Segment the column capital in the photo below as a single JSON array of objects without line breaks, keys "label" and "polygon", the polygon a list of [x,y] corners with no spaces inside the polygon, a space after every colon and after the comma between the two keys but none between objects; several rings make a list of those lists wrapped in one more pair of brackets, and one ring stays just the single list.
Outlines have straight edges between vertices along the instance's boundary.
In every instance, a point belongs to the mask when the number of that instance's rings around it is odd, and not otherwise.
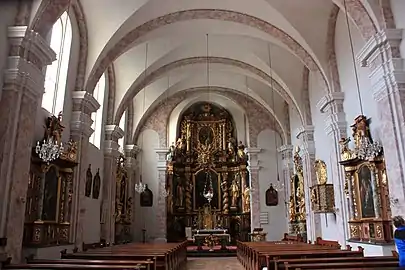
[{"label": "column capital", "polygon": [[124,145],[123,149],[124,149],[125,156],[128,157],[136,158],[136,156],[140,151],[141,150],[139,146],[137,145],[132,144],[130,145]]},{"label": "column capital", "polygon": [[246,148],[246,153],[249,154],[257,154],[261,152],[263,150],[260,148],[259,148],[250,147]]},{"label": "column capital", "polygon": [[94,96],[89,93],[85,91],[74,91],[72,94],[72,98],[73,102],[72,107],[72,111],[82,111],[87,114],[90,115],[94,112],[95,112],[100,108],[100,104],[98,102],[94,97]]},{"label": "column capital", "polygon": [[[24,49],[23,54],[18,55],[22,57],[25,55],[28,61],[32,62],[39,70],[44,66],[51,64],[52,62],[56,60],[56,54],[51,48],[46,40],[42,36],[30,29],[26,26],[11,26],[7,28],[8,32],[8,39],[12,49],[19,47],[23,47]],[[17,57],[18,52],[16,51],[11,53],[11,55],[16,55]]]},{"label": "column capital", "polygon": [[294,146],[292,145],[283,145],[281,146],[276,150],[280,153],[287,152],[291,152],[291,154],[294,149]]},{"label": "column capital", "polygon": [[109,156],[114,158],[118,158],[121,154],[121,153],[119,150],[119,145],[116,141],[110,140],[105,140],[104,143],[104,154],[105,156]]},{"label": "column capital", "polygon": [[335,111],[340,112],[338,111],[343,111],[343,106],[344,96],[345,98],[344,92],[333,92],[327,94],[321,98],[318,102],[316,106],[321,111],[319,112],[324,113],[328,111]]},{"label": "column capital", "polygon": [[83,135],[88,138],[89,138],[94,131],[91,126],[92,126],[93,121],[89,115],[81,111],[72,111],[70,124],[70,128],[71,136],[79,136]]},{"label": "column capital", "polygon": [[106,125],[105,128],[105,134],[106,140],[112,140],[116,142],[118,142],[118,140],[124,136],[124,131],[117,125]]},{"label": "column capital", "polygon": [[384,29],[379,32],[371,37],[366,43],[357,55],[357,59],[361,62],[362,66],[367,66],[374,61],[379,52],[377,52],[378,49],[388,43],[391,47],[399,47],[405,33],[404,29]]},{"label": "column capital", "polygon": [[312,138],[314,133],[315,127],[311,125],[312,126],[307,125],[309,126],[303,126],[298,128],[296,132],[296,138],[298,139],[302,138],[303,135],[307,135],[308,136],[312,135]]},{"label": "column capital", "polygon": [[158,158],[157,163],[157,167],[159,171],[167,170],[166,169],[167,164],[166,160],[166,156],[170,149],[171,148],[155,148],[155,152],[156,152]]}]

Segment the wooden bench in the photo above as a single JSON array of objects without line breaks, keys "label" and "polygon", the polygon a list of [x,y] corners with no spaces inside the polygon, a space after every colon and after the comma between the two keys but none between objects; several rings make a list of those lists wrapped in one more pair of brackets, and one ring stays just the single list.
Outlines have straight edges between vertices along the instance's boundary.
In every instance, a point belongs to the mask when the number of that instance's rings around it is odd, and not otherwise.
[{"label": "wooden bench", "polygon": [[32,269],[37,269],[50,270],[54,269],[75,270],[79,270],[96,269],[101,270],[118,269],[135,270],[146,269],[146,267],[144,266],[132,265],[91,265],[81,264],[77,265],[73,264],[10,264],[12,265],[8,265],[4,266],[4,269],[17,269],[21,270]]},{"label": "wooden bench", "polygon": [[91,260],[69,259],[59,259],[51,260],[37,259],[33,259],[31,260],[27,260],[27,264],[31,264],[50,265],[56,264],[89,265],[124,265],[141,266],[147,270],[152,270],[155,266],[153,260],[137,261],[115,260]]},{"label": "wooden bench", "polygon": [[136,243],[107,247],[99,249],[90,250],[86,252],[72,253],[71,254],[65,253],[61,254],[62,259],[98,260],[127,261],[145,261],[149,260],[153,262],[153,269],[174,269],[172,270],[180,269],[186,262],[186,242],[181,243],[145,243],[147,244]]},{"label": "wooden bench", "polygon": [[339,257],[363,257],[363,249],[359,247],[359,251],[343,250],[338,249],[338,245],[332,245],[328,243],[324,245],[308,244],[300,242],[281,242],[278,241],[274,242],[237,242],[237,253],[238,259],[244,267],[245,269],[252,270],[262,269],[263,267],[267,267],[269,269],[278,269],[280,259],[318,258]]},{"label": "wooden bench", "polygon": [[379,269],[389,267],[396,269],[399,265],[398,261],[364,261],[362,262],[353,262],[323,263],[301,264],[290,264],[292,265],[287,264],[285,269],[292,270],[298,270],[309,269],[313,270],[320,269],[362,269],[366,268],[373,269]]},{"label": "wooden bench", "polygon": [[300,242],[304,242],[304,238],[300,235],[289,235],[288,233],[284,233],[284,237],[283,237],[282,241],[287,241]]},{"label": "wooden bench", "polygon": [[[323,264],[326,270],[330,264],[334,263],[338,263],[342,264],[351,265],[351,263],[372,263],[374,262],[378,264],[380,263],[384,263],[388,262],[390,264],[394,264],[394,266],[397,266],[398,262],[397,258],[390,256],[379,256],[375,257],[354,257],[318,258],[291,259],[282,259],[277,261],[278,269],[286,269],[284,270],[293,269],[298,265],[302,269],[312,269],[313,264],[317,265],[319,264]],[[303,267],[304,264],[309,266]]]}]

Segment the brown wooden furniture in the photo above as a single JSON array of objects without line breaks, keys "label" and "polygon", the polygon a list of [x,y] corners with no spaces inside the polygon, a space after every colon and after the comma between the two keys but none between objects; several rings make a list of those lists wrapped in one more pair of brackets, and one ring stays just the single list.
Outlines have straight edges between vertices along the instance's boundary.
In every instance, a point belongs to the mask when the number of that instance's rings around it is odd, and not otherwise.
[{"label": "brown wooden furniture", "polygon": [[283,237],[282,241],[291,241],[300,242],[304,242],[304,240],[302,236],[300,235],[289,235],[288,233],[284,233],[284,237]]}]

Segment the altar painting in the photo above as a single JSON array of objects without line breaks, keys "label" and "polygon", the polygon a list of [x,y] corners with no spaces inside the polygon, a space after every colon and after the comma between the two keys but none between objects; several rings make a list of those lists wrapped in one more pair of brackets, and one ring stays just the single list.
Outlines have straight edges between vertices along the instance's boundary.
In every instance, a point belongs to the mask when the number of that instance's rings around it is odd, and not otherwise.
[{"label": "altar painting", "polygon": [[359,192],[360,200],[360,206],[362,218],[371,218],[375,217],[374,204],[374,197],[372,184],[371,177],[371,173],[370,169],[366,166],[362,166],[359,170],[357,175],[358,179]]}]

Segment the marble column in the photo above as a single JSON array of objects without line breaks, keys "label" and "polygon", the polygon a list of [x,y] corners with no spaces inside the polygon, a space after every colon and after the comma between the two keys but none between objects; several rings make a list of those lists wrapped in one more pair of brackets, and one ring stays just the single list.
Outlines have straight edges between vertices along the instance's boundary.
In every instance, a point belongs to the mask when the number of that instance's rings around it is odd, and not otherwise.
[{"label": "marble column", "polygon": [[78,143],[78,149],[77,158],[78,165],[74,168],[73,185],[73,196],[71,214],[70,241],[74,243],[79,249],[82,245],[83,239],[83,230],[85,215],[85,207],[84,203],[85,197],[85,186],[86,176],[89,160],[88,154],[89,138],[94,131],[91,127],[93,122],[91,118],[91,113],[95,112],[100,106],[95,98],[90,94],[85,91],[76,91],[72,93],[72,112],[70,124],[70,139]]},{"label": "marble column", "polygon": [[118,125],[106,125],[105,128],[104,155],[104,168],[102,188],[102,198],[101,239],[104,239],[108,243],[114,243],[115,233],[115,221],[114,217],[115,211],[116,179],[116,175],[118,159],[120,156],[118,140],[124,136],[124,132]]},{"label": "marble column", "polygon": [[136,145],[125,145],[124,147],[125,159],[125,167],[127,171],[128,177],[128,184],[127,188],[128,196],[132,198],[132,203],[131,208],[132,212],[131,221],[131,232],[132,239],[134,239],[135,231],[135,205],[136,205],[135,200],[135,196],[136,196],[135,192],[136,174],[138,163],[136,159],[137,155],[138,154],[140,150],[138,146]]},{"label": "marble column", "polygon": [[254,228],[260,228],[260,196],[259,173],[260,168],[259,163],[259,154],[262,150],[259,148],[247,148],[246,150],[249,160],[248,165],[249,176],[250,180],[251,196],[251,230],[253,231]]},{"label": "marble column", "polygon": [[307,235],[307,239],[313,242],[318,237],[322,236],[322,229],[321,220],[319,215],[314,213],[311,208],[310,195],[309,188],[318,183],[317,182],[314,165],[315,163],[315,155],[314,132],[314,126],[306,126],[300,128],[297,134],[297,138],[301,140],[301,151],[300,153],[302,158],[304,179],[305,201],[306,215]]},{"label": "marble column", "polygon": [[343,108],[344,96],[344,92],[333,92],[321,98],[317,105],[317,107],[321,112],[326,114],[325,123],[325,131],[329,139],[329,144],[331,147],[329,158],[330,158],[329,168],[330,172],[328,175],[331,179],[327,180],[333,183],[334,187],[336,214],[336,227],[337,229],[336,238],[342,246],[346,246],[346,241],[349,237],[348,222],[350,214],[349,211],[349,203],[348,198],[345,193],[345,175],[343,166],[339,165],[340,157],[340,147],[339,142],[341,138],[347,138],[347,127],[346,116]]},{"label": "marble column", "polygon": [[44,39],[38,34],[24,26],[14,26],[8,28],[9,53],[4,70],[4,81],[0,103],[0,124],[2,128],[0,135],[0,183],[2,187],[0,191],[0,238],[7,238],[6,251],[15,263],[20,261],[24,226],[26,195],[28,184],[30,164],[37,111],[40,107],[41,99],[44,89],[44,77],[43,68],[55,60],[55,54]]},{"label": "marble column", "polygon": [[166,156],[169,151],[169,148],[159,148],[155,150],[158,158],[157,162],[158,180],[158,190],[157,217],[156,215],[157,220],[156,225],[157,223],[157,233],[155,241],[160,242],[166,242],[167,240],[166,234],[167,230],[166,219],[167,215],[166,196],[164,196],[166,192]]},{"label": "marble column", "polygon": [[402,41],[404,34],[404,29],[385,29],[370,38],[358,55],[358,59],[362,62],[363,66],[368,66],[370,69],[370,77],[372,85],[372,92],[377,106],[379,121],[380,138],[373,138],[381,141],[384,148],[384,152],[389,189],[391,201],[396,203],[391,203],[392,216],[405,214],[405,61],[400,55],[399,47]]},{"label": "marble column", "polygon": [[291,193],[291,178],[294,172],[293,153],[293,149],[294,149],[293,145],[281,145],[283,146],[279,147],[278,151],[281,155],[282,161],[282,179],[284,187],[284,201],[286,209],[286,217],[289,218],[287,215],[288,215],[288,203]]}]

